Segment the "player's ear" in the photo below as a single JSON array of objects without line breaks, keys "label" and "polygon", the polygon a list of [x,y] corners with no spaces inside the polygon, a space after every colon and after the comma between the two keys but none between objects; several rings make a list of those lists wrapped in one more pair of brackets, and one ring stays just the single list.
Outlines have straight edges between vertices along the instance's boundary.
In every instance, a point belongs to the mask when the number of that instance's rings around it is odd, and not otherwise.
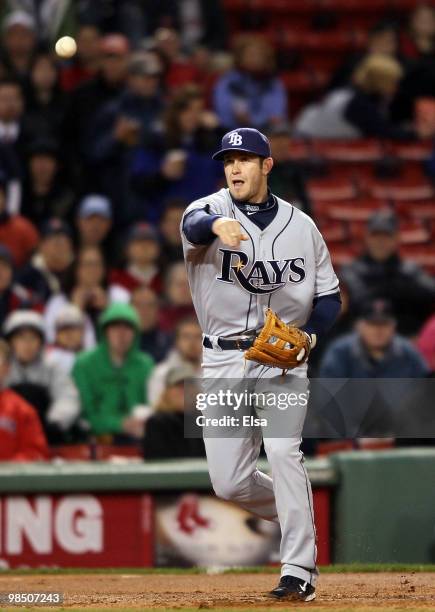
[{"label": "player's ear", "polygon": [[262,170],[264,175],[266,176],[271,172],[273,165],[273,159],[272,157],[268,157],[268,158],[263,159]]}]

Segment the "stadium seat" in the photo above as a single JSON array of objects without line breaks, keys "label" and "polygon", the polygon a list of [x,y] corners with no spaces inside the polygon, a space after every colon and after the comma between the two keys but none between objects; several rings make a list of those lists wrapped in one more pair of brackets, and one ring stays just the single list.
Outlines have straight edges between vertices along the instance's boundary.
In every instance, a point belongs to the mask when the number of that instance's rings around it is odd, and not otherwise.
[{"label": "stadium seat", "polygon": [[350,222],[355,221],[366,222],[371,215],[376,211],[388,208],[384,200],[379,200],[360,199],[350,202],[345,201],[341,202],[337,202],[329,206],[328,211],[328,215],[331,220]]},{"label": "stadium seat", "polygon": [[398,143],[390,142],[386,143],[385,148],[388,153],[400,159],[407,161],[423,161],[430,157],[433,151],[433,145],[432,141],[418,141],[418,142]]},{"label": "stadium seat", "polygon": [[435,220],[435,203],[432,202],[427,204],[415,204],[411,207],[410,214],[414,217],[420,219]]},{"label": "stadium seat", "polygon": [[319,156],[323,157],[329,161],[349,163],[374,162],[382,158],[382,146],[380,142],[376,140],[371,139],[365,140],[344,141],[342,140],[334,141],[324,141],[320,140],[312,142],[313,152]]},{"label": "stadium seat", "polygon": [[434,197],[434,189],[429,181],[419,180],[412,180],[407,179],[380,180],[367,183],[367,191],[372,197],[382,199],[388,199],[400,201],[406,200],[411,201],[427,200]]},{"label": "stadium seat", "polygon": [[282,80],[286,88],[289,92],[291,100],[292,93],[304,93],[311,92],[315,84],[313,74],[305,69],[294,71],[285,71],[280,74]]},{"label": "stadium seat", "polygon": [[291,141],[289,148],[289,157],[294,160],[299,161],[303,161],[309,159],[311,155],[311,148],[310,143],[304,140],[297,140],[295,139]]},{"label": "stadium seat", "polygon": [[429,242],[431,234],[430,229],[424,225],[421,221],[417,220],[413,220],[409,221],[405,221],[400,223],[400,240],[401,244],[425,244]]},{"label": "stadium seat", "polygon": [[105,444],[98,444],[96,447],[96,460],[107,460],[114,457],[135,458],[143,458],[143,454],[141,449],[137,446],[133,445],[130,446]]},{"label": "stadium seat", "polygon": [[318,443],[316,451],[316,456],[326,456],[330,454],[339,452],[346,451],[354,450],[354,444],[352,440],[330,440],[324,441]]},{"label": "stadium seat", "polygon": [[337,245],[344,242],[348,240],[348,233],[346,224],[339,222],[332,222],[327,220],[320,223],[320,227],[322,235],[328,245],[333,243]]},{"label": "stadium seat", "polygon": [[357,197],[358,193],[354,183],[347,179],[340,179],[334,176],[330,176],[322,179],[311,179],[307,185],[310,198],[315,202],[318,201],[343,201],[353,199]]},{"label": "stadium seat", "polygon": [[329,244],[328,246],[332,261],[335,266],[340,267],[346,264],[351,262],[358,254],[359,248],[358,250],[357,245],[347,245],[345,246],[341,245]]},{"label": "stadium seat", "polygon": [[422,221],[429,220],[427,221],[435,220],[435,202],[434,200],[422,203],[404,201],[396,203],[395,207],[400,217],[411,217]]},{"label": "stadium seat", "polygon": [[435,273],[435,246],[429,245],[402,245],[400,249],[401,256],[405,258],[413,261],[417,263],[421,266],[427,269],[427,271],[431,273]]},{"label": "stadium seat", "polygon": [[50,453],[51,459],[61,459],[69,461],[88,461],[92,459],[91,454],[91,450],[90,445],[86,444],[72,444],[70,445],[63,445],[50,447]]}]

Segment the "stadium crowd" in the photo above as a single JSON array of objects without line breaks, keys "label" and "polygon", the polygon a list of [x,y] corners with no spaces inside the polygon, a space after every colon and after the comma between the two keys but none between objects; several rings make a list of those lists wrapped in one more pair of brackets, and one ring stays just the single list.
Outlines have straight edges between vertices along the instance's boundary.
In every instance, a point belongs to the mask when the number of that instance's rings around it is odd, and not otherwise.
[{"label": "stadium crowd", "polygon": [[[1,18],[0,91],[0,324],[4,339],[0,343],[0,460],[28,460],[49,458],[48,446],[94,441],[142,447],[145,458],[203,455],[202,442],[183,439],[183,380],[200,372],[202,337],[193,309],[182,256],[179,223],[187,203],[224,185],[222,167],[210,159],[225,131],[244,124],[264,130],[270,137],[275,163],[270,180],[271,190],[316,218],[307,184],[314,166],[296,162],[291,153],[294,138],[356,139],[365,137],[405,141],[434,137],[434,112],[413,113],[419,98],[435,97],[435,10],[428,5],[417,6],[406,25],[384,20],[370,30],[365,49],[343,59],[320,95],[288,120],[293,97],[282,76],[288,59],[255,30],[248,17],[242,34],[231,32],[222,1],[216,0],[67,2],[8,0]],[[399,217],[390,209],[373,212],[359,240],[359,256],[337,269],[342,283],[343,311],[332,333],[313,351],[312,374],[327,377],[424,377],[435,370],[435,281],[432,275],[400,254]],[[54,54],[54,42],[64,33],[75,37],[78,52],[67,60]]]}]

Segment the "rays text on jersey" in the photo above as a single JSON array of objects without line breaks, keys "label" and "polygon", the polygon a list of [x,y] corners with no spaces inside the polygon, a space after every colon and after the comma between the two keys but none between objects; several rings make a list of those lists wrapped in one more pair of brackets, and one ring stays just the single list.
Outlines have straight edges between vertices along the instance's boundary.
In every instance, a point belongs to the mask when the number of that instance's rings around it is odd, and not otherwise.
[{"label": "rays text on jersey", "polygon": [[267,294],[272,293],[278,290],[288,282],[295,283],[299,283],[303,281],[306,275],[305,270],[305,259],[302,257],[278,260],[256,260],[252,263],[245,252],[221,248],[219,250],[221,254],[221,275],[216,277],[218,281],[229,283],[233,283],[237,280],[244,289],[249,292],[255,294]]}]

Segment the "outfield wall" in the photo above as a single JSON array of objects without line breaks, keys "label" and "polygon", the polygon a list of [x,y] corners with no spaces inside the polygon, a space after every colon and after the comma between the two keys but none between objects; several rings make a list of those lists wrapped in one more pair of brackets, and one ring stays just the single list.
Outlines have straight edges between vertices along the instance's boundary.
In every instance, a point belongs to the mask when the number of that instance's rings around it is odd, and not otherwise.
[{"label": "outfield wall", "polygon": [[[275,525],[254,519],[236,506],[217,499],[212,493],[205,460],[145,463],[71,462],[55,464],[0,464],[0,563],[5,567],[40,566],[83,567],[144,567],[156,565],[253,565],[279,562],[279,529]],[[327,459],[306,460],[306,465],[313,485],[315,514],[318,536],[319,564],[363,562],[372,563],[435,563],[435,450],[409,449],[389,451],[336,453]]]}]

